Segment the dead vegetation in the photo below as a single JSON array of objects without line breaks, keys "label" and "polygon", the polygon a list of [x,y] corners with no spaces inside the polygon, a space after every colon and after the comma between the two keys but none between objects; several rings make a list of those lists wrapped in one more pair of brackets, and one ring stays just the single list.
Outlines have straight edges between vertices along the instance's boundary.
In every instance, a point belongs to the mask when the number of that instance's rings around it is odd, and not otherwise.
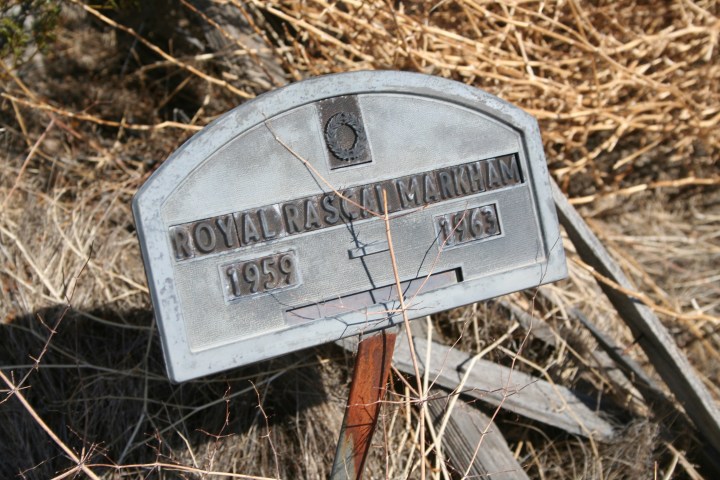
[{"label": "dead vegetation", "polygon": [[[714,1],[618,2],[440,0],[436,2],[169,0],[98,5],[69,0],[63,2],[50,48],[8,54],[0,65],[0,319],[0,365],[9,385],[0,401],[0,475],[4,478],[230,478],[325,478],[329,472],[343,411],[352,356],[331,345],[181,385],[167,382],[130,212],[130,198],[155,168],[190,135],[229,109],[271,88],[315,75],[359,69],[400,69],[444,76],[482,88],[524,108],[539,119],[552,174],[636,286],[633,297],[654,309],[716,398],[720,400],[720,205],[718,158],[720,150],[720,6]],[[650,376],[657,379],[650,363],[597,285],[596,278],[566,241],[570,278],[565,282],[436,315],[434,339],[474,355],[492,345],[485,358],[575,390],[617,427],[616,440],[601,443],[500,410],[494,420],[531,478],[698,478],[704,444],[676,416],[656,417],[633,386],[633,378],[603,364],[596,339],[579,323],[578,312],[593,323]],[[417,409],[407,385],[394,376],[366,478],[419,478]],[[510,328],[517,318],[506,306],[531,314],[545,329]],[[449,473],[436,450],[426,457],[428,477],[442,478]],[[34,418],[19,400],[21,394],[36,413]],[[495,408],[471,401],[492,416]]]}]

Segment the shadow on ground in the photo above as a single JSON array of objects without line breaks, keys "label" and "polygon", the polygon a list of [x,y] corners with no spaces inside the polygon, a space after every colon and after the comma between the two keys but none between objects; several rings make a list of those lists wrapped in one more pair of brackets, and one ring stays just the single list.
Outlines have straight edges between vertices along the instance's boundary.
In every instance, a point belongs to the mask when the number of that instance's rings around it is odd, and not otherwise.
[{"label": "shadow on ground", "polygon": [[[268,425],[297,431],[296,436],[306,435],[303,412],[326,403],[329,397],[324,388],[316,350],[306,350],[252,366],[180,384],[173,384],[167,380],[160,344],[151,312],[140,310],[119,313],[108,310],[80,311],[56,307],[14,319],[11,324],[0,326],[0,369],[17,384],[22,381],[22,393],[49,427],[79,456],[86,455],[90,464],[140,464],[181,461],[176,452],[187,452],[193,457],[215,452],[208,444],[215,444],[215,450],[221,447],[219,440],[234,437],[241,450],[253,449],[252,444],[265,444]],[[0,439],[0,478],[51,478],[74,466],[15,397],[10,399],[4,384],[0,407],[0,423],[4,432]],[[34,361],[48,344],[37,369]],[[48,343],[51,326],[57,330]],[[335,435],[324,435],[331,445]],[[342,407],[337,406],[338,416],[342,415]]]}]

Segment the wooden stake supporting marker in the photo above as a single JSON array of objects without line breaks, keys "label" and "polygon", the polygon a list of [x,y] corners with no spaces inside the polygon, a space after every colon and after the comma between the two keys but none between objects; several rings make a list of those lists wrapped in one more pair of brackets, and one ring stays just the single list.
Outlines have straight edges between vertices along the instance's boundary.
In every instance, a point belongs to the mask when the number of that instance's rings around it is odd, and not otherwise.
[{"label": "wooden stake supporting marker", "polygon": [[379,415],[381,403],[386,390],[397,333],[393,330],[384,330],[360,340],[345,414],[330,478],[334,480],[357,479],[361,478]]}]

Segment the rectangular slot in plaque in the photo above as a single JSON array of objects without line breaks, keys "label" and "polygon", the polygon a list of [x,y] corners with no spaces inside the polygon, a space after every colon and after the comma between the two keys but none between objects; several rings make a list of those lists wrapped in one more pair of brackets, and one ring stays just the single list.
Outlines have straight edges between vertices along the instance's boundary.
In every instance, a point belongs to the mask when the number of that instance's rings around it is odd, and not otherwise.
[{"label": "rectangular slot in plaque", "polygon": [[[374,306],[378,306],[378,311],[383,310],[382,304],[398,301],[395,283],[373,289],[320,302],[286,311],[285,318],[288,325],[296,325],[324,318],[332,317]],[[460,268],[436,273],[407,281],[401,282],[401,286],[407,307],[411,299],[419,293],[423,293],[456,284],[462,281],[462,273]]]}]

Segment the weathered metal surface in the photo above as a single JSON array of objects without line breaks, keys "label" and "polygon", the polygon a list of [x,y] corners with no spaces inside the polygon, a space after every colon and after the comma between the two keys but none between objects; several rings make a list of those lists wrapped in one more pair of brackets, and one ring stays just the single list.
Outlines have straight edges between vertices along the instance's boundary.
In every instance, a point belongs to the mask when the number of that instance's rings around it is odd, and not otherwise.
[{"label": "weathered metal surface", "polygon": [[331,480],[360,479],[362,475],[380,410],[382,400],[385,394],[396,337],[396,332],[384,331],[362,339],[359,343],[349,396],[331,475]]},{"label": "weathered metal surface", "polygon": [[231,111],[193,137],[154,173],[134,198],[133,211],[170,377],[180,381],[284,354],[294,350],[392,326],[400,322],[397,295],[386,295],[395,283],[382,213],[385,193],[393,231],[398,274],[404,285],[422,285],[407,300],[410,319],[563,278],[566,268],[537,122],[523,111],[484,92],[453,81],[423,75],[395,72],[357,72],[306,80],[262,96]]}]

